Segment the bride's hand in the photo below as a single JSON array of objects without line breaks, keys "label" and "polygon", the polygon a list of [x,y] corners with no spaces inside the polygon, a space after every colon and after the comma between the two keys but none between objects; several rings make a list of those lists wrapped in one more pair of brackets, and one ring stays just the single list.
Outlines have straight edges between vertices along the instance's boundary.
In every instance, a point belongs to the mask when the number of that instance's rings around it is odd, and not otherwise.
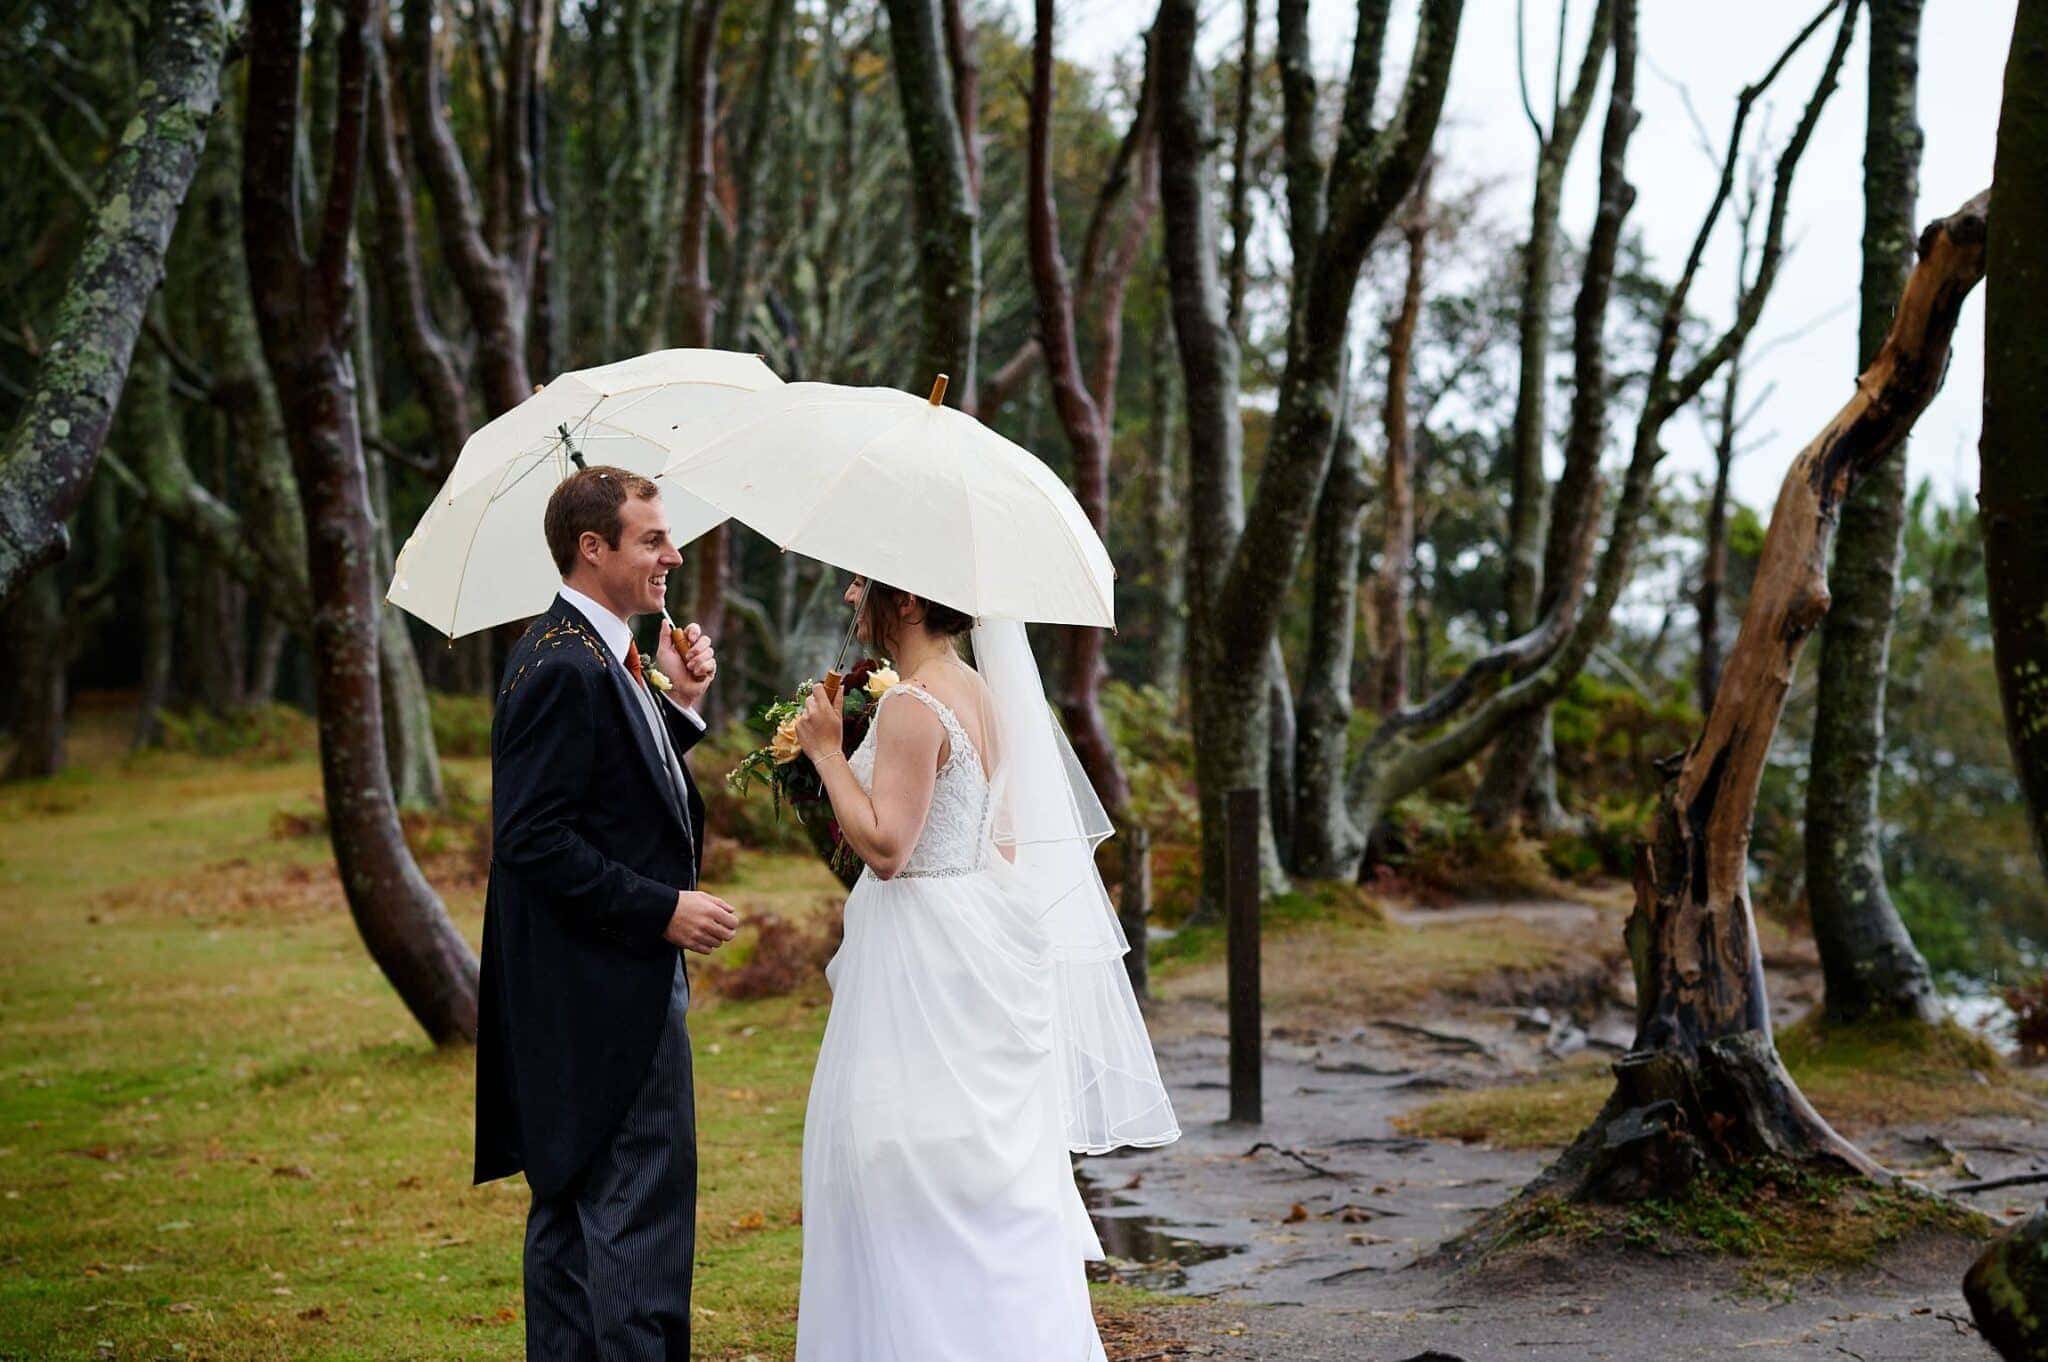
[{"label": "bride's hand", "polygon": [[830,755],[842,753],[843,718],[839,702],[827,696],[825,685],[821,682],[813,686],[797,719],[795,732],[801,748],[814,764],[821,766]]}]

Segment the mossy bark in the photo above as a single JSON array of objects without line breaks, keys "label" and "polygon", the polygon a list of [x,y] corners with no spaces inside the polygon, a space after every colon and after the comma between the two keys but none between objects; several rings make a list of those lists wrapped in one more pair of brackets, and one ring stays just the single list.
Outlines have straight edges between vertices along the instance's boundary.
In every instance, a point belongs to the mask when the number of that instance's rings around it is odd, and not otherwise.
[{"label": "mossy bark", "polygon": [[970,181],[968,155],[943,34],[939,0],[887,0],[891,54],[911,166],[911,204],[918,249],[917,277],[922,306],[922,332],[915,371],[905,376],[906,385],[921,390],[940,372],[950,375],[950,391],[961,408],[975,410],[981,265],[980,214]]},{"label": "mossy bark", "polygon": [[[1188,442],[1187,665],[1204,871],[1202,911],[1220,913],[1221,897],[1209,868],[1222,866],[1224,855],[1223,795],[1227,789],[1262,786],[1268,687],[1253,680],[1259,666],[1233,654],[1216,623],[1215,605],[1223,567],[1243,525],[1243,433],[1239,397],[1239,345],[1227,318],[1213,189],[1213,102],[1194,51],[1198,18],[1195,0],[1162,0],[1155,29],[1161,109],[1161,192],[1169,294],[1181,369]],[[1241,730],[1230,727],[1233,717],[1243,720]]]},{"label": "mossy bark", "polygon": [[[2020,0],[2007,66],[1996,149],[1987,258],[1986,361],[1980,502],[1995,657],[2008,736],[2027,801],[2037,854],[2048,868],[2048,463],[2040,458],[2040,433],[2048,419],[2048,0]],[[1964,1291],[1982,1335],[2010,1362],[2048,1360],[2048,1211],[2037,1211],[1987,1251],[1965,1278]]]},{"label": "mossy bark", "polygon": [[2038,1209],[1985,1249],[1964,1277],[1963,1292],[1982,1338],[2009,1362],[2048,1362],[2048,1208]]},{"label": "mossy bark", "polygon": [[[1824,970],[1824,1012],[1834,1021],[1900,1017],[1935,1023],[1943,1014],[1927,964],[1915,947],[1887,891],[1878,823],[1888,651],[1896,608],[1907,478],[1903,456],[1879,464],[1843,505],[1827,582],[1832,601],[1820,639],[1815,721],[1805,815],[1806,878],[1812,925]],[[1915,117],[1921,0],[1870,0],[1871,29],[1864,187],[1865,211],[1859,369],[1872,361],[1884,342],[1896,301],[1913,264],[1918,173],[1922,136]]]},{"label": "mossy bark", "polygon": [[0,602],[4,602],[39,568],[61,557],[68,547],[63,524],[84,496],[117,404],[149,300],[163,277],[163,258],[197,166],[217,97],[229,26],[219,0],[167,0],[158,6],[136,90],[137,106],[116,140],[102,177],[100,194],[35,381],[0,451]]},{"label": "mossy bark", "polygon": [[1995,164],[1986,309],[1986,362],[1980,510],[1996,661],[2008,738],[2027,800],[2037,853],[2048,868],[2048,461],[2040,457],[2041,431],[2048,426],[2048,2],[2022,0],[2007,66]]}]

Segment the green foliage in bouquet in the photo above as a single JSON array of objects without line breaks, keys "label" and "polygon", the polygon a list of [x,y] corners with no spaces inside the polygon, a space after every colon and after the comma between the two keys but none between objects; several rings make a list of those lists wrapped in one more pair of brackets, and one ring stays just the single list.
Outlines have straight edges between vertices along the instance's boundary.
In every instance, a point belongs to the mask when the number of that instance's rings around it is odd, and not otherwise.
[{"label": "green foliage in bouquet", "polygon": [[[792,697],[777,699],[755,710],[746,723],[763,744],[745,754],[726,776],[728,788],[742,796],[757,786],[765,786],[773,799],[778,820],[785,805],[807,826],[811,815],[823,805],[827,816],[824,829],[830,848],[827,860],[838,873],[851,869],[851,853],[832,818],[818,770],[797,744],[793,727],[818,681],[806,680]],[[864,738],[880,696],[869,691],[869,682],[880,672],[885,687],[895,684],[896,676],[887,659],[863,659],[845,676],[841,689],[843,751],[850,757]]]}]

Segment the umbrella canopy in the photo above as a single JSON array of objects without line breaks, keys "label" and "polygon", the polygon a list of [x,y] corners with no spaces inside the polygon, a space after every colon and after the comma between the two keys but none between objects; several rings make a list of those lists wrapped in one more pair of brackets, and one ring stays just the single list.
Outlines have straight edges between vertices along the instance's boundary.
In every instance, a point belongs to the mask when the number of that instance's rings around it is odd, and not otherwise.
[{"label": "umbrella canopy", "polygon": [[[561,584],[545,545],[542,520],[549,495],[578,462],[615,465],[657,480],[675,451],[722,430],[743,399],[781,382],[756,356],[711,350],[666,350],[601,367],[568,373],[472,434],[447,480],[399,554],[387,598],[451,638],[542,612]],[[723,523],[724,512],[666,483],[662,486],[674,543],[682,545]],[[629,422],[636,418],[663,437],[654,439]]]},{"label": "umbrella canopy", "polygon": [[1112,627],[1114,570],[1106,549],[1069,489],[1040,459],[962,412],[938,404],[944,381],[929,400],[892,389],[795,382],[749,399],[722,435],[677,453],[664,474],[666,484],[685,489],[784,547],[981,617]]}]

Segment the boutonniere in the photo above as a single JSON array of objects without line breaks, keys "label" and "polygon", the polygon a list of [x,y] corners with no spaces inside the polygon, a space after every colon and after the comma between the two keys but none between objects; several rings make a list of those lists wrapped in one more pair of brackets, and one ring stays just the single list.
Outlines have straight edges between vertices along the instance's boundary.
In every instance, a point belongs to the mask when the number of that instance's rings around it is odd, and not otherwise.
[{"label": "boutonniere", "polygon": [[652,658],[643,653],[641,657],[642,666],[649,683],[661,692],[668,693],[672,688],[672,682],[661,670],[654,665]]}]

